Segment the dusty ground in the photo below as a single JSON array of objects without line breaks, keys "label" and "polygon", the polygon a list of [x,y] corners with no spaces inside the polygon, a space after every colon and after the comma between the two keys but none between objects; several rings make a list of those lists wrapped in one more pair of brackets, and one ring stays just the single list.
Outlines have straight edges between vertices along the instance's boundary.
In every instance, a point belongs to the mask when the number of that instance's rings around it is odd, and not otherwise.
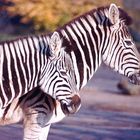
[{"label": "dusty ground", "polygon": [[[119,91],[116,87],[117,83],[120,81],[121,77],[117,74],[113,72],[106,67],[102,67],[88,84],[81,92],[82,100],[82,107],[78,113],[69,117],[58,123],[53,125],[50,132],[48,140],[140,140],[140,95],[135,96],[131,96],[125,95]],[[20,124],[10,125],[11,126],[0,127],[0,140],[21,140],[22,134],[22,127]]]}]

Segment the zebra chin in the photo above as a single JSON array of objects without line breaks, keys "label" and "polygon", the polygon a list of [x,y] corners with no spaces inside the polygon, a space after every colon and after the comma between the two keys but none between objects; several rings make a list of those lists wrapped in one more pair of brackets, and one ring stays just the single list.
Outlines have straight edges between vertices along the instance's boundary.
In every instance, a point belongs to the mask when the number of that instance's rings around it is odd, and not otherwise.
[{"label": "zebra chin", "polygon": [[140,85],[140,73],[138,74],[134,74],[130,76],[129,75],[129,79],[130,83],[137,85]]},{"label": "zebra chin", "polygon": [[81,100],[79,96],[77,95],[73,95],[75,96],[71,97],[71,102],[68,104],[61,102],[60,105],[61,103],[61,108],[64,114],[67,115],[74,114],[75,113],[80,109],[81,105]]}]

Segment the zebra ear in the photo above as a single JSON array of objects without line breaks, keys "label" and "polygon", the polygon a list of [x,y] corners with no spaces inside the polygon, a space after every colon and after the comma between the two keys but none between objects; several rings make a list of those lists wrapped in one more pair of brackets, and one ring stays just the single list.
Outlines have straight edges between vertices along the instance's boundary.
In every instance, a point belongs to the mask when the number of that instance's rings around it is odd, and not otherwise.
[{"label": "zebra ear", "polygon": [[109,18],[111,22],[113,25],[119,22],[119,11],[118,7],[114,4],[111,4],[109,8]]},{"label": "zebra ear", "polygon": [[62,44],[62,40],[61,40],[59,35],[58,32],[54,32],[52,36],[51,37],[49,45],[50,45],[50,52],[51,56],[56,56],[56,58],[59,54]]}]

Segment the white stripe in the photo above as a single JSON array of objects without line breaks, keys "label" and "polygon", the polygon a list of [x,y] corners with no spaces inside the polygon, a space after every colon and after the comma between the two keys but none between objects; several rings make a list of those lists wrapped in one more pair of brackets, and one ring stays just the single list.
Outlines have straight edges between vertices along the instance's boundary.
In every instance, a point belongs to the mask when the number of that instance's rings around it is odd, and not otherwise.
[{"label": "white stripe", "polygon": [[[85,43],[82,36],[80,32],[75,24],[72,24],[73,27],[76,32],[80,38],[81,40],[83,45],[85,45]],[[84,34],[85,36],[85,31]]]},{"label": "white stripe", "polygon": [[[91,62],[91,66],[90,73],[91,71],[90,75],[90,79],[93,75],[94,68],[93,63],[93,58],[90,45],[88,41],[87,35],[84,29],[82,30],[81,30],[84,35],[86,42],[87,47],[89,52],[90,62],[91,60],[90,64]],[[90,37],[93,43],[93,38],[91,34],[91,28],[87,22],[83,19],[80,20],[83,22],[83,23],[85,27],[88,31],[88,32],[90,35]],[[98,58],[97,54],[96,55]]]},{"label": "white stripe", "polygon": [[33,73],[32,77],[31,80],[32,78],[30,86],[32,88],[36,86],[35,84],[34,86],[34,80],[37,75],[36,76],[36,71],[35,64],[36,66],[34,58],[35,54],[35,48],[31,39],[32,38],[28,38],[29,47],[30,47],[32,55],[31,54],[32,58],[31,57],[32,61],[32,67],[29,69],[32,69]]},{"label": "white stripe", "polygon": [[[71,57],[73,63],[72,63],[74,67],[74,70],[76,78],[76,81],[77,85],[76,83],[77,89],[80,89],[80,77],[78,69],[78,65],[77,64],[75,55],[73,51],[72,50],[71,55],[72,59]],[[60,31],[62,32],[63,36],[65,36],[70,42],[70,40],[66,32],[65,31],[65,30]]]},{"label": "white stripe", "polygon": [[[106,47],[109,48],[109,51],[107,55],[107,63],[111,68],[114,68],[114,61],[113,61],[114,59],[112,59],[112,56],[114,57],[116,54],[113,54],[113,50],[117,48],[115,48],[117,46],[115,45],[118,42],[114,40],[117,40],[115,39],[114,35],[112,35],[112,33],[111,33],[111,36],[113,36],[113,37],[111,37],[110,41],[109,41],[109,45]],[[115,41],[115,44],[113,44],[114,42]],[[110,63],[110,65],[109,64]],[[110,62],[111,62],[111,63]]]},{"label": "white stripe", "polygon": [[[110,43],[109,38],[110,40],[110,34],[109,27],[106,26],[107,31],[106,32],[106,38],[104,46],[103,46],[105,50],[105,53],[103,55],[103,60],[106,60],[107,56],[108,58],[109,48],[110,48],[108,44],[107,44],[109,40]],[[102,49],[103,49],[103,48],[102,47]]]},{"label": "white stripe", "polygon": [[[83,77],[84,79],[81,87],[83,87],[87,83],[87,80],[89,80],[89,79],[87,79],[87,76],[88,74],[87,74],[87,69],[88,69],[88,71],[90,71],[90,69],[89,66],[87,65],[86,58],[85,57],[83,62],[84,62],[84,74]],[[76,23],[80,31],[83,33],[83,35],[84,35],[86,42],[86,45],[89,51],[89,42],[88,42],[87,36],[85,31],[81,25],[77,20]],[[86,51],[85,53],[87,53]],[[85,50],[83,51],[84,52]],[[81,47],[82,48],[82,47]],[[82,49],[83,50],[83,49]],[[85,56],[85,55],[84,55]],[[93,59],[93,58],[92,59]]]},{"label": "white stripe", "polygon": [[21,41],[22,40],[19,40],[17,41],[20,48],[20,52],[23,57],[23,61],[25,64],[26,58],[26,56],[24,47]]},{"label": "white stripe", "polygon": [[[24,81],[25,81],[25,87],[22,88],[25,88],[25,94],[27,92],[27,85],[28,85],[27,77],[26,77],[26,71],[25,71],[25,68],[23,64],[23,60],[22,60],[21,55],[23,55],[24,56],[24,62],[25,62],[25,52],[23,50],[25,49],[23,49],[23,45],[21,45],[21,40],[19,44],[19,41],[14,43],[15,46],[16,53],[20,62],[20,65],[23,73],[23,76],[24,76]],[[21,48],[22,48],[22,49]],[[21,50],[20,49],[21,49]],[[23,51],[23,52],[22,52]]]},{"label": "white stripe", "polygon": [[65,31],[66,30],[61,30],[62,33],[64,37],[65,37],[70,41],[69,37],[68,36]]},{"label": "white stripe", "polygon": [[[40,82],[41,88],[42,90],[51,96],[53,96],[54,99],[56,97],[52,95],[55,93],[53,92],[52,85],[55,85],[52,83],[57,81],[54,80],[53,82],[52,80],[55,76],[57,73],[53,70],[52,69],[51,73],[50,72],[49,70],[51,69],[47,69],[48,71],[46,71],[46,74]],[[52,76],[51,74],[52,73],[54,73]]]},{"label": "white stripe", "polygon": [[[100,38],[98,31],[96,29],[97,24],[96,23],[93,18],[89,15],[88,14],[87,18],[91,25],[93,26],[94,30],[95,33],[97,37],[98,45],[99,45],[101,41]],[[95,72],[97,70],[99,66],[98,61],[98,59],[96,59],[95,64]],[[95,54],[99,54],[97,52],[97,48],[101,49],[99,48],[101,47],[94,44],[94,46]],[[100,63],[100,62],[99,61],[99,63]]]},{"label": "white stripe", "polygon": [[[6,57],[7,57],[7,66],[8,66],[8,78],[9,78],[9,86],[10,86],[11,93],[8,93],[11,94],[11,99],[8,101],[10,103],[15,98],[15,91],[13,86],[12,70],[11,70],[11,56],[9,51],[9,49],[11,49],[10,46],[9,46],[6,44],[4,46],[5,48]],[[12,46],[13,47],[13,46]],[[13,48],[12,49],[13,49]]]},{"label": "white stripe", "polygon": [[[104,43],[104,39],[106,39],[105,36],[105,32],[103,26],[104,21],[105,23],[105,17],[103,16],[100,22],[100,24],[98,24],[98,26],[100,29],[102,36],[102,40],[100,40],[100,47],[99,51],[100,49],[99,53],[99,57],[98,55],[99,60],[98,64],[99,63],[98,66],[99,66],[99,64],[100,64],[102,60],[101,56],[102,54],[101,49],[102,51],[105,44],[102,43]],[[98,67],[96,67],[96,71],[98,68]],[[100,16],[102,16],[101,14]],[[107,45],[106,47],[108,47]]]},{"label": "white stripe", "polygon": [[76,42],[78,48],[80,52],[82,57],[83,66],[84,70],[83,68],[83,74],[84,78],[82,82],[83,82],[81,86],[83,86],[87,83],[87,79],[85,78],[86,74],[86,70],[87,64],[85,60],[85,56],[83,51],[78,40],[76,36],[73,32],[71,28],[68,26],[66,27],[68,31]]},{"label": "white stripe", "polygon": [[[10,43],[10,48],[14,61],[14,65],[17,77],[18,84],[19,86],[19,91],[18,96],[19,98],[22,94],[22,87],[23,89],[21,82],[22,82],[20,76],[17,64],[17,60],[15,52],[14,47],[12,43]],[[12,78],[12,77],[10,73],[11,73],[11,69],[10,71],[11,66],[9,66],[9,70],[8,68],[10,78],[8,79],[11,80],[15,80],[13,79]],[[11,63],[10,62],[10,64],[11,64]]]},{"label": "white stripe", "polygon": [[41,42],[42,42],[42,38],[40,36],[38,42],[39,40],[38,44],[40,42],[40,47],[41,53],[40,51],[41,55],[41,73],[42,73],[45,67],[45,63],[46,63],[44,59],[44,53],[43,55],[44,46]]},{"label": "white stripe", "polygon": [[[40,59],[39,55],[40,51],[39,51],[38,47],[38,43],[37,38],[34,37],[32,38],[35,45],[35,48],[37,48],[36,50],[37,52],[37,56],[36,54],[37,60],[37,65],[36,63],[37,67],[37,71],[36,69],[37,73],[36,73],[38,76],[40,69]],[[37,86],[38,80],[38,78],[35,79],[35,83]]]},{"label": "white stripe", "polygon": [[43,41],[45,44],[45,53],[47,53],[48,47],[48,43],[45,37],[43,37]]},{"label": "white stripe", "polygon": [[78,90],[80,90],[80,77],[78,69],[78,64],[77,66],[76,58],[74,52],[71,52],[72,60],[74,68],[75,75],[76,77],[76,81],[77,85],[76,85]]},{"label": "white stripe", "polygon": [[27,40],[25,39],[23,39],[23,43],[25,48],[27,60],[26,63],[27,61],[27,68],[29,77],[28,82],[28,90],[32,89],[30,88],[31,80],[31,74],[29,60],[30,62],[29,57],[30,53],[28,43],[27,45]]}]

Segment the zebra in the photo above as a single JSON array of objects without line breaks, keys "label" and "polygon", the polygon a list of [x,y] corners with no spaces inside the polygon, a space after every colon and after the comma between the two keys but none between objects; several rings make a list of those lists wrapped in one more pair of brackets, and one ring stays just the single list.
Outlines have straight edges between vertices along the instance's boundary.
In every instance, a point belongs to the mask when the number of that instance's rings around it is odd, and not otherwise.
[{"label": "zebra", "polygon": [[[105,7],[101,7],[92,10],[74,19],[63,26],[57,29],[56,31],[63,40],[62,42],[62,46],[65,46],[65,50],[69,56],[72,62],[75,77],[75,81],[77,89],[79,90],[84,87],[94,74],[100,66],[102,62],[103,62],[114,70],[123,75],[129,78],[132,83],[136,84],[140,84],[140,63],[139,54],[136,48],[132,38],[128,30],[128,26],[131,22],[131,19],[123,9],[119,8],[114,4],[110,4],[112,5]],[[40,88],[30,94],[34,96],[27,94],[20,98],[20,100],[13,102],[9,105],[9,108],[13,106],[13,110],[18,114],[16,115],[21,117],[17,110],[22,110],[24,115],[23,119],[26,118],[26,112],[23,106],[27,106],[26,110],[27,109],[35,110],[37,113],[30,113],[28,117],[28,121],[34,124],[29,123],[31,128],[36,123],[36,131],[32,131],[28,130],[31,135],[29,135],[30,139],[36,139],[43,140],[47,139],[48,132],[51,124],[61,120],[66,116],[63,111],[60,103],[45,94],[47,101],[44,101],[44,96],[40,97],[40,93],[44,94]],[[5,116],[9,114],[7,109]],[[45,115],[45,116],[41,118],[41,113]],[[44,117],[45,117],[47,121],[44,121]],[[35,117],[32,121],[32,119],[35,114]],[[32,134],[33,138],[30,138]],[[30,106],[30,101],[32,102]],[[48,109],[43,109],[46,107]],[[30,96],[29,98],[26,96]],[[37,104],[40,103],[40,105]]]},{"label": "zebra", "polygon": [[9,104],[13,102],[14,99],[17,99],[38,87],[53,98],[61,102],[61,106],[65,114],[72,114],[79,110],[81,100],[77,91],[75,83],[75,79],[73,71],[73,68],[71,60],[69,56],[65,51],[65,49],[62,45],[62,41],[58,33],[54,32],[51,37],[46,35],[35,36],[33,37],[26,37],[21,39],[10,41],[0,43],[0,108],[1,118],[3,115],[4,111]]}]

